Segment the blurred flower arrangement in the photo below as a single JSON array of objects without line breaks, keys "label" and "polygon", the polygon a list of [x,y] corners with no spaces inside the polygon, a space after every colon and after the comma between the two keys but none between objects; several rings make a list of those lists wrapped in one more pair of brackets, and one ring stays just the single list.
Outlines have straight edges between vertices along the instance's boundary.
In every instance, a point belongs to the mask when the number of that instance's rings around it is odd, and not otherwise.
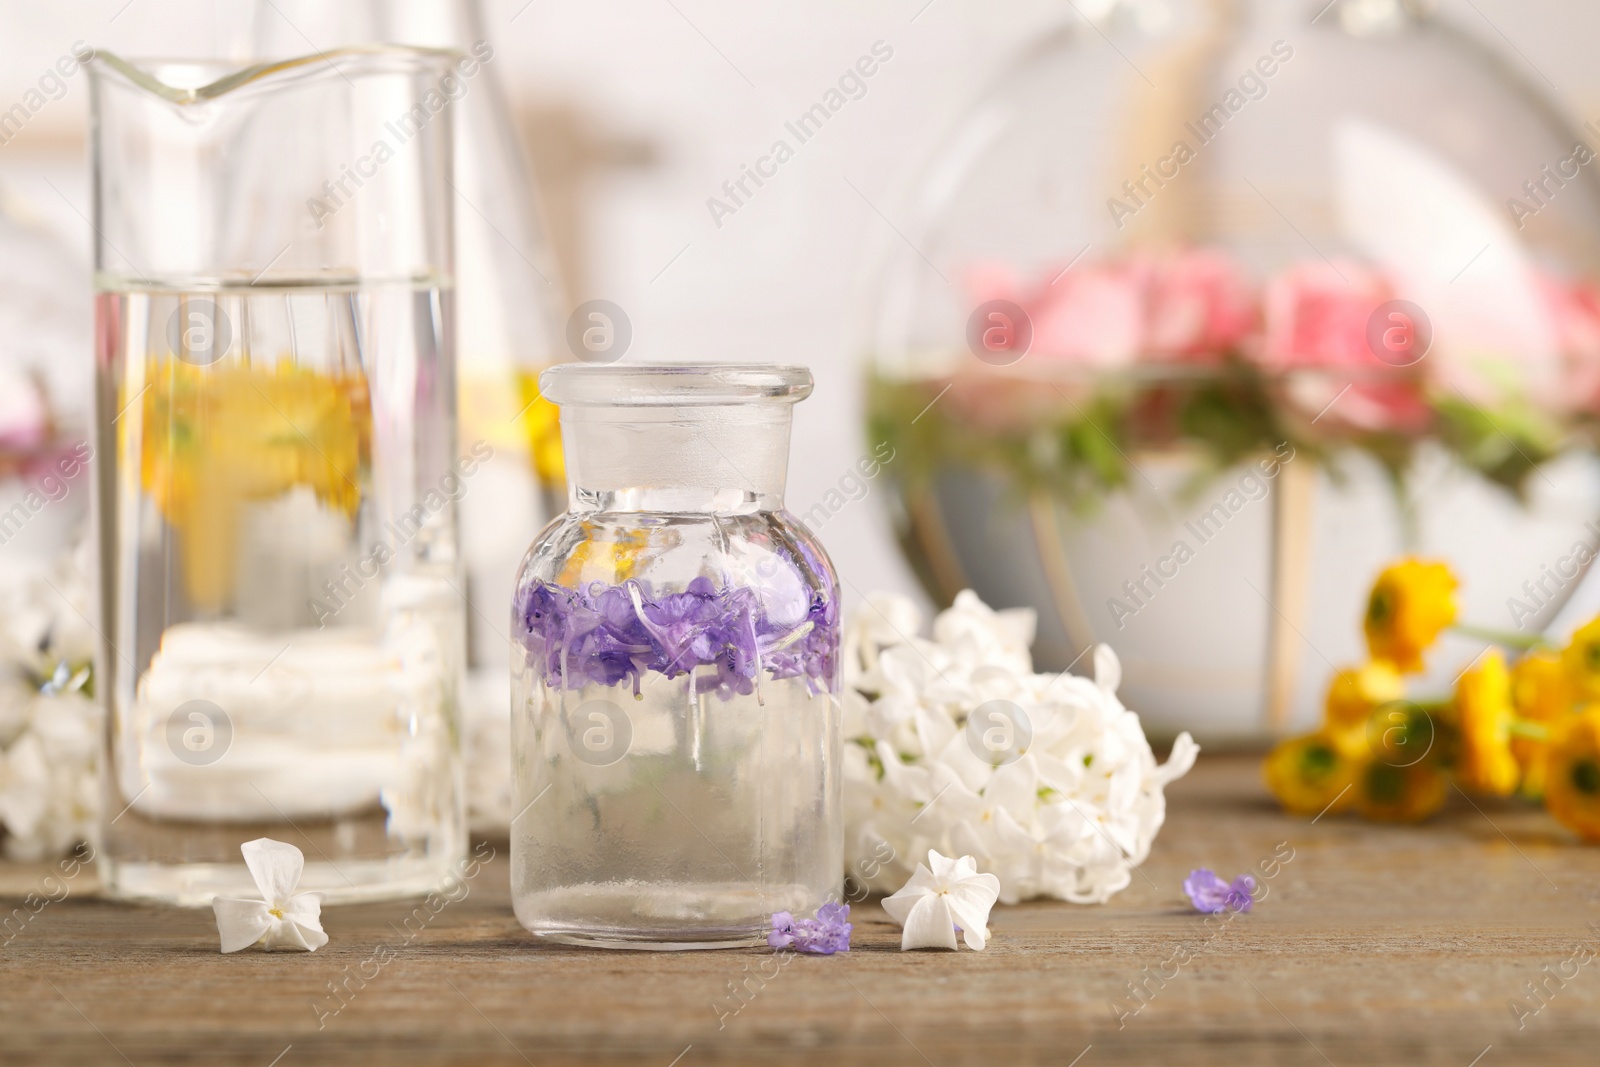
[{"label": "blurred flower arrangement", "polygon": [[[1369,661],[1338,671],[1328,685],[1323,725],[1315,732],[1283,742],[1265,760],[1266,783],[1287,811],[1307,815],[1351,809],[1372,820],[1417,822],[1442,808],[1452,783],[1469,794],[1524,797],[1541,802],[1557,820],[1590,842],[1600,837],[1600,617],[1579,629],[1564,649],[1518,635],[1501,634],[1457,624],[1456,577],[1443,562],[1406,558],[1383,569],[1370,592],[1364,625]],[[1406,697],[1405,676],[1423,670],[1423,654],[1451,627],[1514,649],[1511,661],[1501,648],[1489,647],[1462,671],[1447,698],[1412,700]]]},{"label": "blurred flower arrangement", "polygon": [[90,840],[101,807],[97,775],[102,715],[93,690],[92,663],[94,635],[86,619],[89,609],[88,542],[75,553],[61,556],[53,566],[0,574],[0,820],[5,856],[17,860],[37,860],[65,853],[78,842]]},{"label": "blurred flower arrangement", "polygon": [[1128,483],[1133,474],[1126,454],[1136,448],[1194,445],[1213,471],[1285,441],[1327,460],[1340,447],[1353,446],[1373,456],[1399,481],[1419,440],[1436,439],[1469,468],[1516,492],[1538,464],[1593,436],[1600,407],[1600,287],[1545,277],[1533,278],[1535,311],[1551,352],[1500,351],[1493,341],[1435,342],[1426,311],[1390,306],[1407,291],[1398,278],[1352,259],[1299,262],[1257,286],[1229,255],[1212,248],[1184,248],[1067,266],[1026,281],[1006,265],[979,265],[965,279],[971,305],[1004,300],[1022,313],[1021,321],[984,338],[984,361],[952,354],[941,373],[907,379],[878,374],[869,385],[873,440],[888,440],[910,461],[900,477],[925,478],[945,464],[1000,467],[1027,489],[1045,489],[1080,507]]},{"label": "blurred flower arrangement", "polygon": [[1035,620],[1030,610],[993,611],[968,590],[934,620],[932,639],[918,637],[921,615],[909,598],[876,594],[852,616],[843,635],[846,855],[850,876],[873,890],[890,892],[903,886],[928,850],[975,859],[976,869],[998,877],[1002,904],[1049,896],[1079,903],[1102,903],[1129,884],[1132,868],[1144,860],[1165,817],[1164,787],[1191,769],[1199,749],[1186,732],[1179,736],[1165,765],[1156,762],[1139,721],[1115,696],[1122,675],[1116,655],[1104,644],[1093,650],[1094,678],[1034,673],[1030,652]]}]

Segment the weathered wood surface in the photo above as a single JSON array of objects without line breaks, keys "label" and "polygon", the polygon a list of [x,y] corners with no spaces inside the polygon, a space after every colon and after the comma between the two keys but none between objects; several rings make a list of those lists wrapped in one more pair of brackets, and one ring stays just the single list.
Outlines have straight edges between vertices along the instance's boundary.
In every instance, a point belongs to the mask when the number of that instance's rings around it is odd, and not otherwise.
[{"label": "weathered wood surface", "polygon": [[[897,930],[874,904],[856,907],[856,946],[847,956],[794,959],[734,1015],[728,985],[774,963],[768,952],[614,953],[534,945],[509,912],[504,844],[461,899],[436,915],[407,943],[395,930],[413,906],[394,904],[327,909],[331,944],[315,954],[219,954],[211,913],[126,906],[93,899],[91,873],[77,878],[67,899],[47,905],[0,950],[0,1063],[300,1065],[329,1062],[388,1064],[830,1064],[1058,1064],[1445,1064],[1600,1063],[1600,937],[1600,850],[1578,846],[1540,811],[1512,802],[1474,806],[1461,796],[1426,828],[1378,827],[1331,815],[1314,824],[1280,816],[1263,793],[1252,758],[1203,756],[1195,773],[1172,789],[1169,821],[1150,859],[1127,890],[1105,907],[1035,904],[996,910],[987,952],[900,954]],[[1184,904],[1179,883],[1194,865],[1233,875],[1292,849],[1263,902],[1213,934]],[[388,943],[397,953],[319,1028],[318,1006],[333,1006],[327,987]],[[8,913],[47,869],[0,865],[0,891]],[[1138,1014],[1128,991],[1148,967],[1171,977],[1148,980],[1149,1000]],[[1547,1003],[1533,1015],[1527,982],[1543,982]],[[1526,1004],[1521,1030],[1510,1003]]]}]

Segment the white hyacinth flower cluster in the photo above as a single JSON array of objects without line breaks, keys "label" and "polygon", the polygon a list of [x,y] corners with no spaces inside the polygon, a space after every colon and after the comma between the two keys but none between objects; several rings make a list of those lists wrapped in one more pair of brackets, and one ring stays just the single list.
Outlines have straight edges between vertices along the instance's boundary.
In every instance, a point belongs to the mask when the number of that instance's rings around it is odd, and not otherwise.
[{"label": "white hyacinth flower cluster", "polygon": [[23,565],[0,569],[0,832],[6,856],[16,860],[40,860],[65,853],[80,841],[92,840],[101,806],[97,776],[102,715],[90,682],[95,636],[86,618],[90,610],[88,549],[86,544],[75,553],[62,555],[51,566]]},{"label": "white hyacinth flower cluster", "polygon": [[875,594],[847,622],[843,644],[847,874],[875,891],[899,890],[930,848],[948,856],[975,856],[979,870],[999,876],[1002,904],[1047,896],[1078,903],[1102,903],[1130,883],[1132,868],[1144,860],[1165,817],[1164,788],[1191,768],[1200,749],[1186,732],[1179,736],[1166,763],[1157,765],[1137,715],[1116,698],[1121,666],[1109,646],[1094,649],[1094,678],[1034,673],[1030,650],[1036,622],[1031,609],[994,611],[968,590],[934,620],[932,639],[917,637],[922,621],[915,603],[903,597]]}]

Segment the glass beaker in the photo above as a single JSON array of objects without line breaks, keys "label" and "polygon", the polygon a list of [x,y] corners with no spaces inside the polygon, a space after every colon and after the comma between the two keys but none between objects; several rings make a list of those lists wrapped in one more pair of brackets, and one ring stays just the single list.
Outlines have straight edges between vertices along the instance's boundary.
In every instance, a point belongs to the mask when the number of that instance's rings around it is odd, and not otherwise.
[{"label": "glass beaker", "polygon": [[456,454],[452,297],[450,101],[463,91],[453,53],[374,46],[243,68],[195,62],[135,64],[101,52],[92,63],[96,257],[96,520],[101,564],[97,687],[107,712],[102,877],[112,895],[194,904],[250,889],[238,845],[264,835],[297,844],[308,858],[301,886],[339,902],[431,890],[463,854],[465,839],[456,706],[463,638],[454,511],[476,459]]},{"label": "glass beaker", "polygon": [[530,931],[553,940],[600,947],[703,948],[751,943],[779,910],[808,915],[840,889],[843,871],[837,579],[818,541],[782,506],[793,405],[812,390],[805,368],[749,365],[564,365],[542,375],[543,391],[560,407],[570,509],[539,536],[523,565],[512,607],[513,743],[512,891],[517,918]]},{"label": "glass beaker", "polygon": [[495,47],[479,0],[259,0],[250,7],[248,49],[253,61],[299,55],[309,37],[322,48],[378,42],[447,49],[462,53],[463,96],[453,102],[456,311],[459,438],[462,451],[490,449],[459,504],[459,532],[467,598],[467,663],[462,708],[470,822],[474,828],[502,835],[510,815],[508,643],[502,620],[529,531],[539,529],[559,511],[564,482],[555,407],[538,392],[538,373],[561,357],[556,350],[563,299],[559,274],[500,70],[507,61]]}]

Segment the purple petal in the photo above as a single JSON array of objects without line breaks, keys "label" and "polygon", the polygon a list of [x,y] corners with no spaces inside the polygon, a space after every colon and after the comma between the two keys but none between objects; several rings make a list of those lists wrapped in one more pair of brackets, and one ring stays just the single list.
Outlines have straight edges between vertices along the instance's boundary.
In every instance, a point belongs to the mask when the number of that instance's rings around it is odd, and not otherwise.
[{"label": "purple petal", "polygon": [[794,943],[795,922],[791,913],[787,912],[779,912],[772,915],[771,920],[772,928],[768,935],[767,940],[768,945],[775,949],[787,948]]},{"label": "purple petal", "polygon": [[1253,893],[1256,883],[1252,876],[1243,874],[1234,879],[1232,883],[1225,882],[1210,869],[1195,869],[1184,882],[1183,887],[1195,909],[1203,913],[1217,913],[1230,909],[1239,912],[1249,912],[1253,904]]},{"label": "purple petal", "polygon": [[1253,905],[1253,891],[1256,885],[1255,879],[1251,875],[1243,874],[1234,879],[1230,884],[1226,896],[1226,905],[1240,912],[1249,912]]},{"label": "purple petal", "polygon": [[1194,908],[1203,913],[1220,913],[1226,906],[1229,886],[1210,869],[1194,869],[1182,885]]},{"label": "purple petal", "polygon": [[849,904],[828,903],[819,907],[816,918],[795,920],[787,911],[773,915],[773,932],[768,935],[768,944],[774,948],[792,948],[796,951],[811,954],[827,955],[849,950],[849,940],[854,926],[847,921]]}]

